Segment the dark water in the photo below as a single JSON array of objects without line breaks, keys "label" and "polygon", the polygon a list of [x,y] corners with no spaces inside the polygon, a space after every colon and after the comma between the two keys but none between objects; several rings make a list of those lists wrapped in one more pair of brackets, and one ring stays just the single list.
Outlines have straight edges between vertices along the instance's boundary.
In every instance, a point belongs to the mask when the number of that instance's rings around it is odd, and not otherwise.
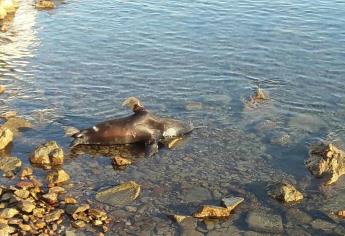
[{"label": "dark water", "polygon": [[[141,197],[131,205],[138,209],[135,214],[124,208],[103,206],[121,222],[113,225],[113,235],[127,232],[139,235],[167,235],[179,232],[178,227],[165,217],[166,212],[190,214],[202,203],[217,203],[224,195],[233,194],[246,197],[246,201],[231,219],[218,222],[209,235],[249,234],[245,219],[248,212],[258,208],[283,216],[284,234],[294,235],[303,233],[332,235],[344,233],[344,222],[330,217],[330,213],[344,207],[345,180],[341,179],[334,185],[325,189],[318,188],[320,181],[309,174],[304,165],[308,150],[307,144],[318,139],[329,139],[344,146],[345,88],[345,2],[332,0],[318,1],[251,1],[146,1],[85,1],[67,1],[51,11],[37,11],[26,1],[22,2],[9,32],[0,34],[0,82],[7,87],[8,94],[2,95],[0,111],[14,110],[34,122],[34,129],[23,133],[14,142],[12,153],[28,164],[28,155],[36,145],[50,139],[56,140],[68,151],[69,138],[64,137],[64,126],[84,128],[102,120],[130,113],[120,105],[127,96],[139,96],[146,106],[155,113],[192,121],[197,125],[208,126],[197,130],[175,150],[161,149],[159,155],[149,159],[142,158],[124,171],[114,171],[108,156],[115,154],[110,150],[82,150],[86,154],[68,158],[64,168],[71,173],[73,186],[70,190],[81,199],[93,199],[96,191],[101,187],[111,186],[127,180],[134,180],[143,186]],[[284,206],[268,198],[264,188],[270,181],[283,179],[291,181],[304,192],[306,199],[297,206]],[[243,101],[253,94],[258,84],[270,94],[270,101],[255,109],[245,111]],[[316,223],[299,224],[289,218],[289,211],[299,209],[315,218],[327,221],[333,226],[316,228]],[[197,231],[207,234],[203,224],[199,223]],[[191,107],[191,102],[201,103],[202,107]]]}]

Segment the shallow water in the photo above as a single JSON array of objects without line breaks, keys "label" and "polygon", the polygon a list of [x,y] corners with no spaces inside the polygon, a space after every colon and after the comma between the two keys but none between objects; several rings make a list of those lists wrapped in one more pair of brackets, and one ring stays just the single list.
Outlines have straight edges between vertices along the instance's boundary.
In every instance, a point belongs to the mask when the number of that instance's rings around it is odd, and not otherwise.
[{"label": "shallow water", "polygon": [[[191,214],[202,203],[218,203],[221,198],[229,194],[244,196],[246,200],[231,219],[217,222],[210,233],[200,221],[196,230],[209,235],[250,234],[245,219],[248,212],[260,207],[283,217],[284,234],[294,235],[303,233],[333,235],[343,231],[316,227],[313,223],[299,224],[289,218],[289,212],[297,208],[317,219],[322,219],[344,230],[345,222],[329,217],[330,212],[343,208],[344,178],[325,190],[318,187],[321,181],[310,175],[304,165],[308,150],[307,144],[319,139],[328,138],[345,146],[344,118],[345,114],[345,4],[340,1],[269,1],[265,0],[227,1],[216,0],[208,1],[79,1],[71,0],[51,11],[36,11],[29,1],[23,1],[8,33],[0,33],[0,83],[7,87],[7,93],[1,96],[0,111],[16,110],[18,114],[33,121],[35,128],[22,133],[13,144],[12,155],[18,156],[28,165],[28,155],[36,145],[50,139],[56,140],[68,151],[69,138],[64,136],[63,127],[70,126],[85,128],[99,121],[130,113],[121,107],[122,100],[129,96],[139,96],[148,109],[156,113],[191,121],[198,126],[207,126],[194,132],[174,150],[162,148],[157,156],[148,159],[138,158],[135,164],[124,170],[113,170],[109,157],[119,150],[84,150],[78,155],[70,155],[64,167],[72,176],[71,191],[81,199],[93,199],[98,189],[132,179],[142,185],[142,193],[139,199],[131,205],[136,207],[135,214],[127,209],[98,205],[109,211],[118,222],[113,224],[112,234],[165,235],[179,233],[180,229],[166,217],[165,213],[178,213]],[[297,206],[284,206],[268,198],[264,188],[271,180],[290,180],[305,193],[306,199]],[[255,109],[245,110],[243,101],[253,94],[257,84],[269,93],[271,100]]]}]

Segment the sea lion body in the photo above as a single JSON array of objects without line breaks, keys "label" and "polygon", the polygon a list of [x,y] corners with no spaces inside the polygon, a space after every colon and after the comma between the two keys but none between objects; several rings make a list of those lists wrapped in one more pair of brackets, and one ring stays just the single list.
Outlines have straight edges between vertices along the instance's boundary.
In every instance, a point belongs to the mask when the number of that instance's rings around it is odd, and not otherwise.
[{"label": "sea lion body", "polygon": [[97,124],[94,126],[80,131],[72,136],[75,140],[72,143],[72,147],[80,144],[93,145],[106,145],[129,144],[133,143],[144,142],[148,149],[147,153],[149,156],[157,152],[158,148],[157,143],[162,140],[181,136],[194,130],[192,124],[169,118],[163,118],[155,116],[147,111],[142,107],[133,110],[135,114],[122,118],[114,119]]}]

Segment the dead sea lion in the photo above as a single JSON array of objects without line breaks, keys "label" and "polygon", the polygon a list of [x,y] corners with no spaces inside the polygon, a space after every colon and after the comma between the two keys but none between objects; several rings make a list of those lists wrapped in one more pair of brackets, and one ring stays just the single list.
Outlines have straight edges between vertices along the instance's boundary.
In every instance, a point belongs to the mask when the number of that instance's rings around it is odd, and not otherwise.
[{"label": "dead sea lion", "polygon": [[144,142],[146,147],[146,156],[151,156],[158,152],[158,142],[163,140],[181,136],[190,132],[194,129],[192,123],[186,123],[175,119],[158,117],[152,114],[146,110],[140,100],[134,97],[129,97],[124,101],[122,105],[131,108],[134,114],[126,117],[107,121],[97,124],[90,128],[82,130],[72,135],[73,138],[75,138],[71,145],[72,147],[80,144],[93,145],[105,145],[128,144]]}]

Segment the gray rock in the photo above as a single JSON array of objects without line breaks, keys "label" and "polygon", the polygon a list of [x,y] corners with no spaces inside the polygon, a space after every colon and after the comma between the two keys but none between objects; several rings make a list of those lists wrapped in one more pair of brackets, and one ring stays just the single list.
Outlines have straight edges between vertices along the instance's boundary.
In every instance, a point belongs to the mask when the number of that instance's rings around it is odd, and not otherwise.
[{"label": "gray rock", "polygon": [[255,231],[270,233],[282,233],[283,231],[283,227],[282,220],[281,216],[269,214],[261,211],[254,211],[249,213],[246,219],[249,228]]},{"label": "gray rock", "polygon": [[313,219],[311,216],[304,212],[298,209],[292,208],[290,210],[289,208],[286,214],[286,218],[287,216],[288,223],[295,224],[301,224],[301,225],[305,224],[309,224]]},{"label": "gray rock", "polygon": [[4,157],[0,157],[0,170],[4,172],[7,172],[12,171],[20,167],[22,163],[21,160],[16,157],[12,157],[6,156]]}]

